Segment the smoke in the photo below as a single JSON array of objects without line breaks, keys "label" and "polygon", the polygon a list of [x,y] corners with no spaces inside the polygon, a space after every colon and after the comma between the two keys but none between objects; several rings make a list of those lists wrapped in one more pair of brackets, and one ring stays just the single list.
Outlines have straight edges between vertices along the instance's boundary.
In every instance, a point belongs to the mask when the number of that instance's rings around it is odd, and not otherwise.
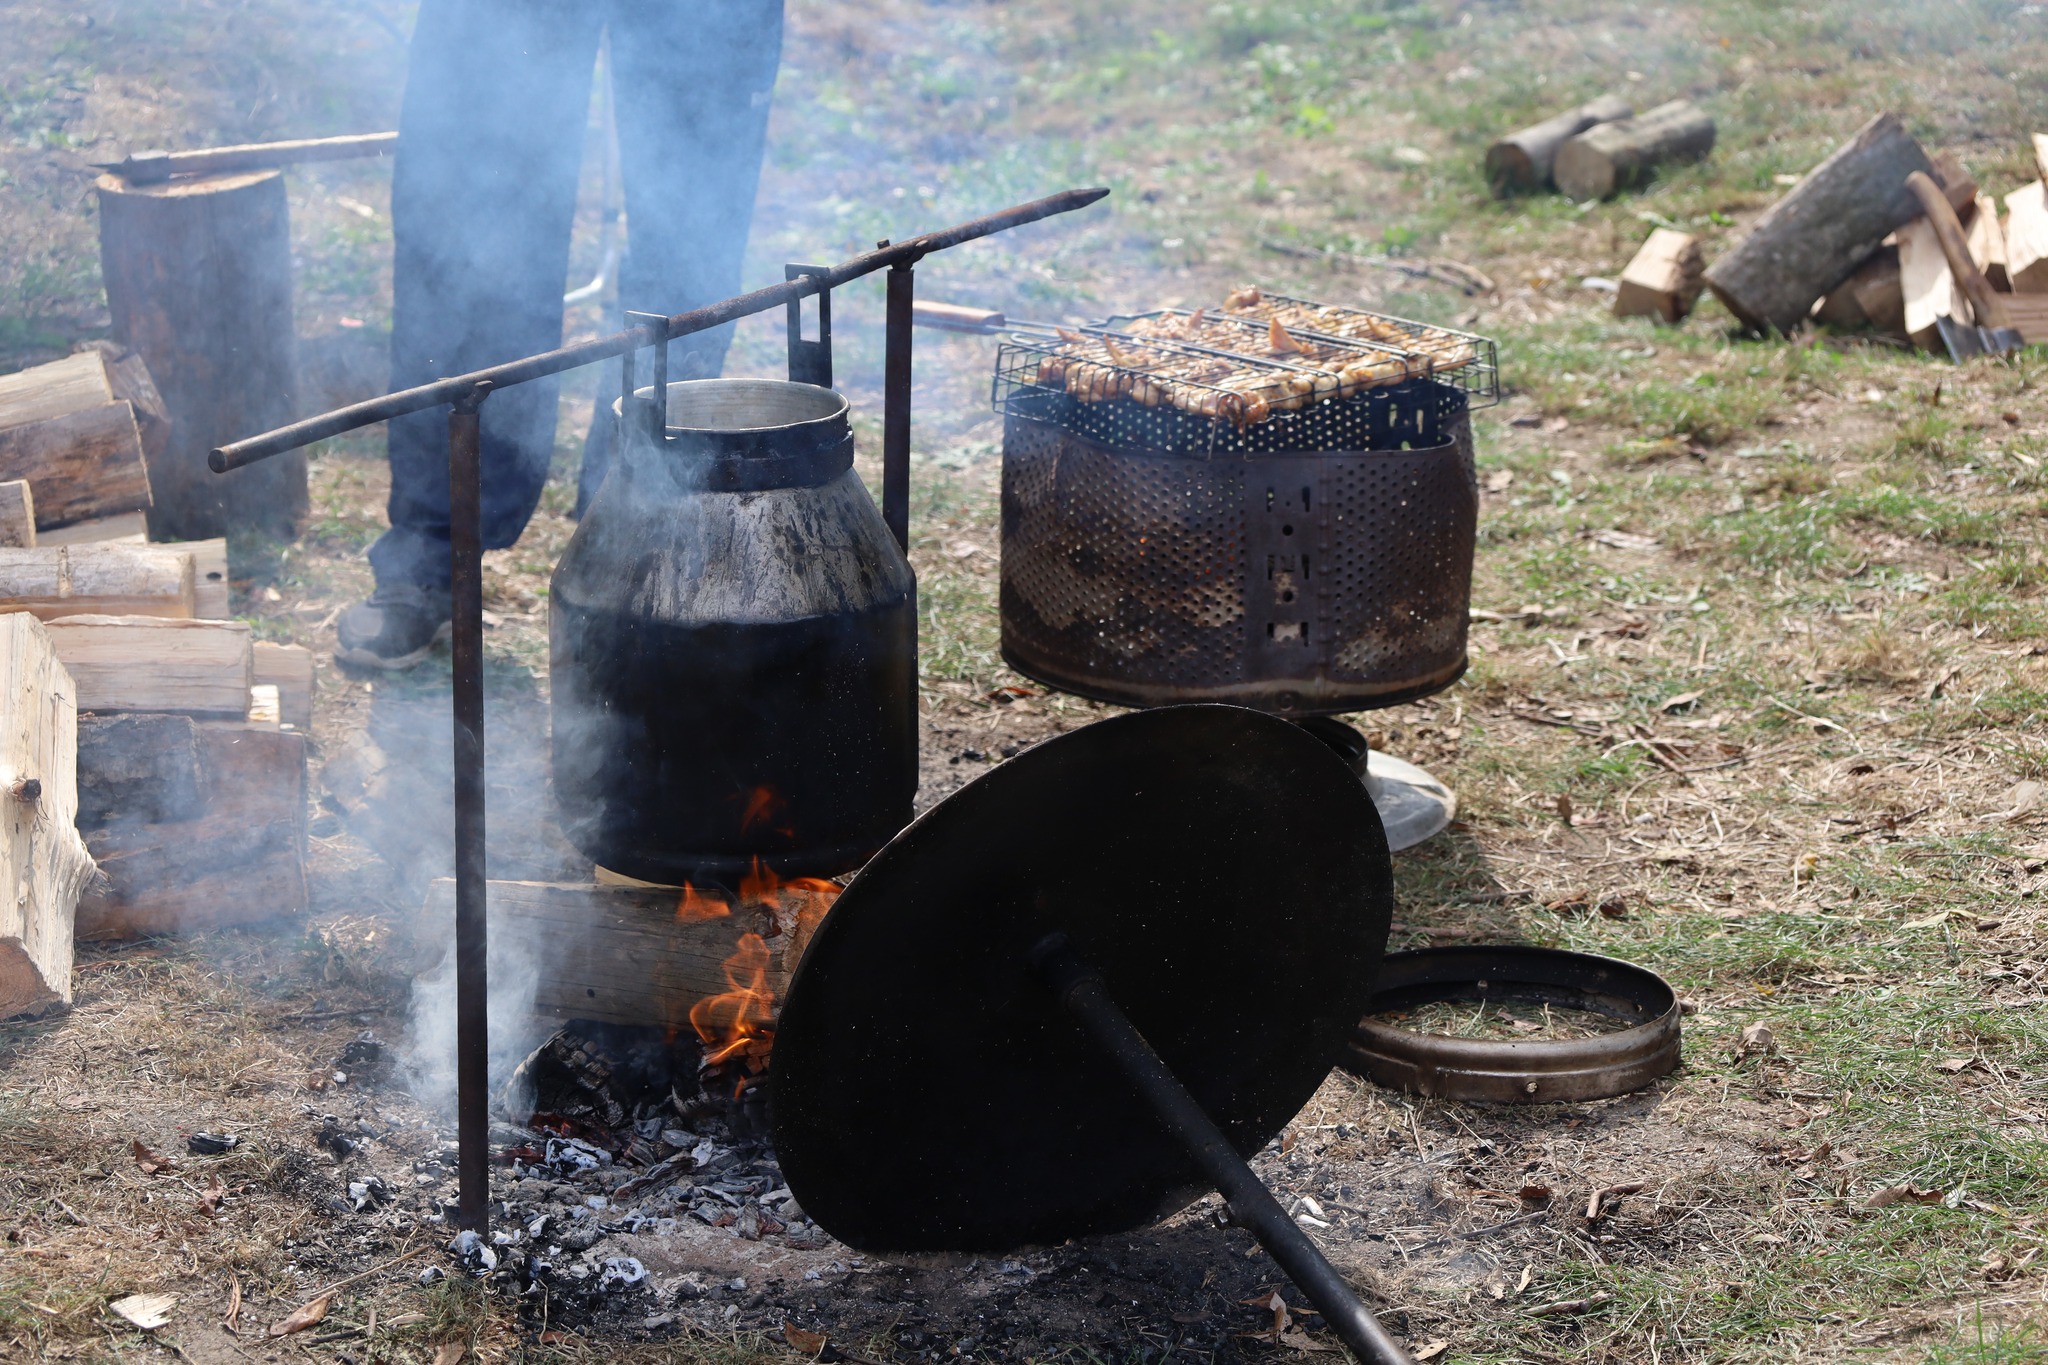
[{"label": "smoke", "polygon": [[[453,930],[453,892],[430,902],[429,909],[441,912],[426,928],[438,938],[441,951],[433,967],[415,980],[411,996],[410,1034],[399,1054],[411,1091],[422,1104],[445,1114],[453,1114],[457,1096],[457,1008]],[[554,1025],[539,1018],[534,1010],[545,947],[531,927],[508,931],[502,919],[492,925],[488,956],[489,1073],[493,1096],[497,1095],[520,1062],[553,1031]]]}]

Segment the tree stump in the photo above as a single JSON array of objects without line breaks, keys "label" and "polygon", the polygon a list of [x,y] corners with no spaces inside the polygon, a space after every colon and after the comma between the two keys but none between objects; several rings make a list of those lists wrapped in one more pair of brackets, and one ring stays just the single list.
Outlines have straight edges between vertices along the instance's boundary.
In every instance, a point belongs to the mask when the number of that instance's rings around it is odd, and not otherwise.
[{"label": "tree stump", "polygon": [[285,538],[295,534],[308,506],[305,453],[293,452],[242,470],[216,476],[205,467],[210,448],[286,424],[296,417],[294,332],[287,204],[281,172],[268,170],[152,185],[131,185],[112,175],[98,180],[102,263],[114,337],[143,357],[171,421],[170,439],[149,470],[154,501],[147,519],[153,539],[205,539],[250,529]]},{"label": "tree stump", "polygon": [[1708,286],[1743,324],[1757,332],[1772,329],[1788,334],[1806,319],[1813,303],[1848,277],[1886,235],[1922,214],[1919,203],[1904,186],[1908,173],[1931,169],[1927,154],[1893,114],[1876,115],[1758,219],[1745,238],[1715,261],[1705,274]]},{"label": "tree stump", "polygon": [[1604,199],[1619,190],[1646,181],[1660,163],[1702,160],[1712,149],[1716,133],[1713,119],[1688,101],[1678,100],[1661,105],[1637,118],[1599,124],[1569,139],[1557,150],[1552,173],[1558,189],[1574,200]]}]

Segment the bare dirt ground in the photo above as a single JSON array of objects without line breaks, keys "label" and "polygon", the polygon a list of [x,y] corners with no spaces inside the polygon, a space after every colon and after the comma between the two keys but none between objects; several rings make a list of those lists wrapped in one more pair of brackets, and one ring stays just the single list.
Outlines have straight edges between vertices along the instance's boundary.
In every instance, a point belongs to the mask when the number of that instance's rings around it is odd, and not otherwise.
[{"label": "bare dirt ground", "polygon": [[[1461,793],[1459,824],[1397,860],[1399,942],[1522,940],[1613,953],[1663,971],[1692,1006],[1682,1071],[1645,1093],[1602,1104],[1504,1109],[1416,1101],[1335,1075],[1258,1166],[1419,1352],[1438,1360],[2040,1360],[2048,1126],[2041,894],[2048,865],[2044,516],[2048,433],[2039,356],[1960,370],[1853,335],[1745,341],[1710,301],[1681,329],[1611,320],[1602,291],[1653,222],[1722,242],[1868,115],[1889,107],[2001,195],[2026,180],[2048,53],[2038,5],[1483,5],[797,4],[748,282],[1074,183],[1114,185],[1111,208],[928,261],[921,289],[1038,318],[1210,298],[1247,279],[1499,334],[1508,398],[1476,423],[1484,500],[1469,675],[1433,700],[1355,718],[1380,747],[1429,768]],[[445,661],[403,679],[350,679],[322,660],[314,736],[325,804],[315,824],[316,911],[308,921],[87,950],[69,1015],[0,1029],[0,1359],[401,1362],[763,1359],[829,1345],[852,1360],[1270,1358],[1331,1341],[1276,1332],[1268,1296],[1305,1307],[1245,1238],[1199,1205],[1152,1232],[962,1267],[864,1262],[804,1225],[759,1150],[706,1123],[707,1159],[687,1180],[624,1196],[612,1168],[505,1175],[504,1264],[482,1282],[446,1251],[450,1127],[397,1081],[335,1064],[363,1029],[402,1049],[421,955],[420,882],[444,855]],[[106,2],[0,6],[0,364],[32,363],[102,331],[87,163],[129,151],[391,126],[406,6]],[[992,342],[921,336],[913,559],[921,576],[925,801],[1036,740],[1101,714],[1088,702],[1021,694],[994,652],[996,423],[986,408]],[[536,784],[545,736],[547,576],[565,537],[589,384],[569,387],[556,480],[521,545],[490,555],[494,864],[522,875],[560,863]],[[1606,204],[1487,198],[1476,165],[1490,135],[1608,87],[1705,103],[1722,127],[1714,157]],[[309,406],[378,388],[389,234],[383,171],[338,165],[292,176]],[[333,614],[369,586],[359,553],[382,525],[381,440],[372,432],[316,454],[313,523],[292,546],[235,545],[235,609],[263,634],[331,652]],[[840,300],[841,373],[875,451],[879,289]],[[364,736],[407,756],[416,799],[395,819],[365,820],[349,796]],[[1468,297],[1388,268],[1433,254],[1481,267],[1499,288]],[[178,1295],[169,1326],[145,1335],[107,1309],[135,1292]],[[778,326],[743,328],[733,372],[775,373]],[[332,1289],[326,1322],[283,1338],[268,1328]],[[594,179],[572,273],[580,284],[597,262]],[[196,1132],[238,1135],[224,1155],[189,1153]],[[1591,1190],[1642,1183],[1589,1220]],[[1351,253],[1320,261],[1270,252],[1264,242]],[[571,315],[572,336],[604,326],[596,307]]]}]

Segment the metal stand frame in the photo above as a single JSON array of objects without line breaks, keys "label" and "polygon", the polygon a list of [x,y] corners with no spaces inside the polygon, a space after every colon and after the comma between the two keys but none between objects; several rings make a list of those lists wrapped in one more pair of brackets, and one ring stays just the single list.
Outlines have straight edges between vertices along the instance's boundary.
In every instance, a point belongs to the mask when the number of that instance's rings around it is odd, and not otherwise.
[{"label": "metal stand frame", "polygon": [[[857,256],[834,267],[790,266],[782,283],[673,316],[629,314],[635,325],[619,333],[355,404],[210,451],[209,468],[221,473],[403,414],[448,405],[453,620],[451,641],[455,812],[459,1225],[482,1233],[488,1230],[489,1204],[486,852],[482,592],[480,407],[491,391],[620,356],[626,395],[634,393],[634,354],[653,346],[656,392],[666,409],[667,342],[781,306],[790,309],[791,377],[802,382],[831,382],[829,290],[879,270],[889,270],[884,410],[884,516],[900,545],[907,547],[913,267],[927,254],[1095,203],[1109,194],[1108,188],[1074,189]],[[798,309],[808,295],[820,298],[821,338],[801,345]]]}]

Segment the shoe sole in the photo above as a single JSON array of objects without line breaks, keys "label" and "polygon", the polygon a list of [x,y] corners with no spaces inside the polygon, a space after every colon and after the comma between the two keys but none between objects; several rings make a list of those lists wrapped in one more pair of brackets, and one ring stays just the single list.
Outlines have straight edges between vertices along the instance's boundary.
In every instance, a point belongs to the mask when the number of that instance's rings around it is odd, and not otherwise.
[{"label": "shoe sole", "polygon": [[452,622],[443,622],[427,644],[412,652],[398,656],[381,656],[365,648],[346,650],[337,648],[335,656],[336,663],[389,671],[399,671],[409,669],[421,662],[439,645],[450,638],[452,631]]}]

